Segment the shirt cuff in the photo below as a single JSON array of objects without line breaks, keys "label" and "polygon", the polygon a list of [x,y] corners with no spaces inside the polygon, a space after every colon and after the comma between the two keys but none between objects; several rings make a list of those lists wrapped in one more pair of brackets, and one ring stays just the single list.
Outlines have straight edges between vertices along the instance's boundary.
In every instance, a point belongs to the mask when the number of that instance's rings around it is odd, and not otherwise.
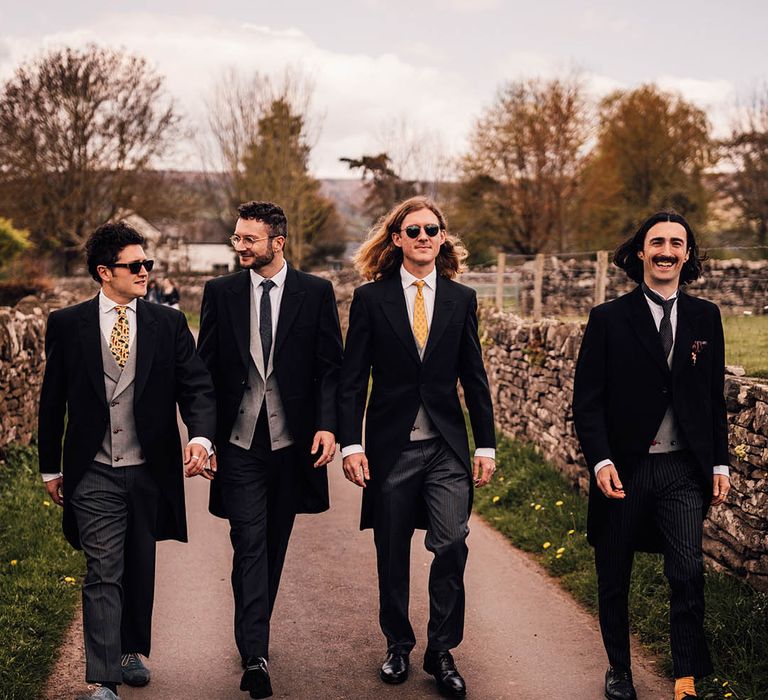
[{"label": "shirt cuff", "polygon": [[59,478],[62,478],[63,474],[59,472],[60,473],[42,473],[41,475],[43,482],[47,482],[52,481]]},{"label": "shirt cuff", "polygon": [[730,478],[730,470],[729,466],[725,465],[717,465],[713,467],[713,475],[722,475]]},{"label": "shirt cuff", "polygon": [[496,457],[496,452],[495,448],[476,448],[474,455],[475,458],[480,457],[489,458],[495,461]]},{"label": "shirt cuff", "polygon": [[610,459],[604,459],[597,463],[594,468],[594,471],[595,477],[599,471],[604,467],[613,464],[612,460]]},{"label": "shirt cuff", "polygon": [[202,437],[195,437],[190,440],[188,444],[198,444],[204,447],[207,452],[209,457],[213,454],[212,443],[208,438]]},{"label": "shirt cuff", "polygon": [[363,445],[358,444],[346,446],[341,449],[342,459],[343,459],[351,455],[360,453],[364,453]]}]

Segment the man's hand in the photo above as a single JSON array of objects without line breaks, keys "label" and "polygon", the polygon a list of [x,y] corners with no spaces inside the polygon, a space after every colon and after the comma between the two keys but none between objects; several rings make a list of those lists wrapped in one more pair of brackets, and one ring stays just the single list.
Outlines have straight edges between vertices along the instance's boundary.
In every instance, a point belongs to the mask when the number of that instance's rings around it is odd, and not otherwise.
[{"label": "man's hand", "polygon": [[365,453],[360,452],[347,456],[343,461],[343,468],[346,478],[364,489],[366,485],[364,482],[370,479],[368,463]]},{"label": "man's hand", "polygon": [[189,478],[202,473],[207,478],[212,478],[203,470],[207,467],[209,459],[208,453],[204,446],[197,443],[188,443],[184,451],[184,468],[185,476]]},{"label": "man's hand", "polygon": [[317,453],[322,446],[322,451],[319,457],[314,463],[313,467],[321,467],[326,465],[334,459],[336,448],[335,435],[331,432],[321,430],[316,432],[314,438],[310,452],[312,454]]},{"label": "man's hand", "polygon": [[488,457],[475,456],[473,462],[473,477],[474,485],[479,488],[488,484],[496,468],[494,460]]},{"label": "man's hand", "polygon": [[45,483],[46,488],[53,502],[60,506],[63,506],[63,476],[46,482]]},{"label": "man's hand", "polygon": [[713,497],[711,503],[712,506],[717,506],[723,504],[730,489],[730,481],[729,477],[721,474],[715,474],[713,478]]},{"label": "man's hand", "polygon": [[602,493],[608,498],[615,499],[623,499],[626,495],[624,491],[616,469],[613,464],[607,464],[598,471],[596,477],[597,484]]}]

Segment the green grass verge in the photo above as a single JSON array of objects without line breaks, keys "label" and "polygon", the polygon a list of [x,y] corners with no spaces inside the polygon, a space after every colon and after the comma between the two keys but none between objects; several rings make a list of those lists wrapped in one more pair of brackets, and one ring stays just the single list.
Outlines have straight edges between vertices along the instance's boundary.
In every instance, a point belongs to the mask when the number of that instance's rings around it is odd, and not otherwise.
[{"label": "green grass verge", "polygon": [[762,316],[724,316],[723,321],[726,346],[727,364],[743,366],[748,376],[768,377],[768,315]]},{"label": "green grass verge", "polygon": [[[586,498],[570,486],[560,474],[530,447],[500,436],[497,451],[497,473],[488,487],[475,491],[475,510],[519,548],[535,554],[540,563],[587,609],[596,613],[597,591],[592,547],[586,541]],[[707,571],[706,579],[707,631],[717,675],[697,684],[700,696],[706,698],[732,698],[742,700],[765,700],[768,682],[768,595],[755,592],[751,587],[728,575]],[[662,670],[670,676],[672,667],[668,640],[668,588],[663,574],[661,556],[639,553],[635,560],[630,599],[632,626],[645,646],[660,658]]]},{"label": "green grass verge", "polygon": [[35,449],[15,446],[8,449],[7,460],[0,469],[0,700],[40,697],[56,657],[64,633],[70,623],[80,595],[80,583],[85,570],[84,558],[66,542],[61,531],[61,511],[49,498],[41,483]]},{"label": "green grass verge", "polygon": [[189,311],[184,311],[184,314],[188,323],[189,327],[194,330],[198,330],[200,323],[200,316],[199,312]]}]

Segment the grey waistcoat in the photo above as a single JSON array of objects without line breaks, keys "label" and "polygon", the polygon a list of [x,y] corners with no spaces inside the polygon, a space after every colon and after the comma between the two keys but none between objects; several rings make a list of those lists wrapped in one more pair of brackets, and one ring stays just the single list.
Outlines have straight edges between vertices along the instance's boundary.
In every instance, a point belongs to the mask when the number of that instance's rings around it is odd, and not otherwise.
[{"label": "grey waistcoat", "polygon": [[146,461],[142,452],[136,429],[134,415],[134,399],[136,360],[136,342],[135,339],[125,366],[122,370],[115,360],[103,335],[100,332],[102,358],[104,370],[105,392],[108,403],[110,417],[109,426],[104,436],[101,446],[94,459],[98,462],[116,467],[121,467],[142,464]]},{"label": "grey waistcoat", "polygon": [[[434,425],[423,403],[421,403],[410,433],[410,441],[416,441],[439,437],[440,433]],[[415,341],[421,360],[423,358],[427,340],[424,347],[419,347],[414,335],[414,343]]]},{"label": "grey waistcoat", "polygon": [[[665,413],[648,453],[666,453],[679,451],[685,449],[687,445],[678,427],[673,408],[671,402]],[[667,359],[670,370],[675,349],[674,344]]]},{"label": "grey waistcoat", "polygon": [[257,421],[263,403],[265,403],[272,451],[284,448],[293,444],[293,439],[289,432],[276,378],[273,372],[274,342],[267,367],[265,371],[254,295],[251,289],[250,298],[250,351],[251,361],[249,365],[247,384],[230,437],[230,443],[245,449],[249,449],[253,440]]}]

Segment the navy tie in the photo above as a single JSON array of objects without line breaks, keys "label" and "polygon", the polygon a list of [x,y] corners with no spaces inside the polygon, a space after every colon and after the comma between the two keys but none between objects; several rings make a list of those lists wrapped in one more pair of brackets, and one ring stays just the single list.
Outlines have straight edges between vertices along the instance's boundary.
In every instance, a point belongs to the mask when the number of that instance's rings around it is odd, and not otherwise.
[{"label": "navy tie", "polygon": [[274,282],[270,279],[266,279],[261,282],[262,290],[260,305],[260,315],[259,330],[263,354],[264,364],[264,370],[266,375],[272,344],[272,313],[271,302],[269,294],[272,288],[276,286]]},{"label": "navy tie", "polygon": [[663,317],[660,323],[659,330],[659,334],[665,359],[668,359],[673,345],[673,336],[671,324],[671,312],[677,297],[666,300],[657,293],[649,288],[644,282],[642,286],[643,291],[650,300],[663,308]]}]

